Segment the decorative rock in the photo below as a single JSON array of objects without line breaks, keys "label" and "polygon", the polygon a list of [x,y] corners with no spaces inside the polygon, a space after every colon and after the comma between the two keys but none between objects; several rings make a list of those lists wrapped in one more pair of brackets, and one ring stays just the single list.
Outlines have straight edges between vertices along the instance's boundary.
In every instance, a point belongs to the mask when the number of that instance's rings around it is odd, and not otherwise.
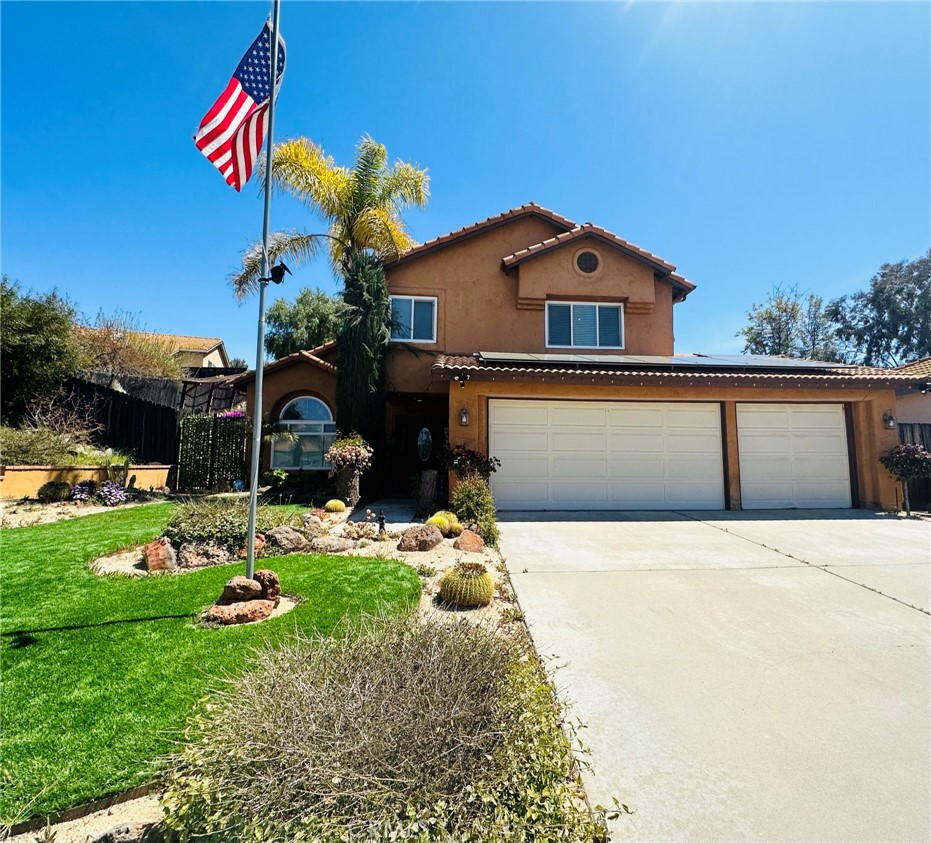
[{"label": "decorative rock", "polygon": [[144,548],[144,561],[146,569],[150,571],[176,570],[178,566],[176,553],[167,537],[163,536],[147,544]]},{"label": "decorative rock", "polygon": [[164,839],[163,833],[156,823],[142,823],[136,822],[118,825],[111,828],[91,840],[90,843],[163,843]]},{"label": "decorative rock", "polygon": [[316,537],[312,542],[311,547],[314,551],[322,553],[339,553],[353,548],[354,542],[350,539],[332,536]]},{"label": "decorative rock", "polygon": [[[265,546],[266,540],[264,535],[258,532],[255,536],[255,552],[256,556],[260,555],[263,551]],[[244,544],[240,549],[237,556],[241,559],[247,558],[248,552],[247,546]]]},{"label": "decorative rock", "polygon": [[178,552],[178,563],[180,567],[187,569],[200,568],[224,564],[231,562],[231,555],[226,548],[211,542],[191,542],[182,544]]},{"label": "decorative rock", "polygon": [[299,531],[292,527],[286,525],[282,525],[269,530],[266,534],[267,542],[279,548],[284,554],[304,552],[310,549],[310,542]]},{"label": "decorative rock", "polygon": [[260,599],[272,601],[277,608],[280,601],[281,594],[280,581],[278,576],[274,571],[267,569],[263,569],[255,572],[254,579],[261,587],[261,595]]},{"label": "decorative rock", "polygon": [[266,619],[271,615],[275,607],[274,600],[253,599],[243,602],[237,602],[229,604],[218,603],[209,608],[204,615],[204,622],[226,625],[242,624]]},{"label": "decorative rock", "polygon": [[469,552],[482,553],[485,546],[483,539],[480,535],[470,530],[464,530],[453,544],[454,549]]},{"label": "decorative rock", "polygon": [[314,513],[306,513],[303,517],[303,522],[305,529],[316,531],[321,530],[324,526],[323,519]]},{"label": "decorative rock", "polygon": [[428,551],[440,544],[444,538],[438,527],[431,525],[421,525],[408,528],[403,533],[397,549],[403,552]]},{"label": "decorative rock", "polygon": [[235,576],[228,581],[224,587],[223,593],[217,603],[221,605],[238,602],[259,600],[262,596],[263,588],[261,583],[243,576]]}]

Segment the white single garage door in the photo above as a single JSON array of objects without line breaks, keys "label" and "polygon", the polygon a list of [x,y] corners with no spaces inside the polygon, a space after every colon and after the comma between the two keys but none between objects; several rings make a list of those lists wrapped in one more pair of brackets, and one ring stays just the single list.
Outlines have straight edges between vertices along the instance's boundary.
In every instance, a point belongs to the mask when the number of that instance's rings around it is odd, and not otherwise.
[{"label": "white single garage door", "polygon": [[489,400],[489,453],[501,460],[501,466],[492,477],[492,488],[500,510],[629,510],[724,509],[724,499],[720,404],[614,402],[493,399]]},{"label": "white single garage door", "polygon": [[777,508],[846,508],[852,506],[846,426],[843,406],[835,404],[737,404],[737,416],[742,505],[744,509]]}]

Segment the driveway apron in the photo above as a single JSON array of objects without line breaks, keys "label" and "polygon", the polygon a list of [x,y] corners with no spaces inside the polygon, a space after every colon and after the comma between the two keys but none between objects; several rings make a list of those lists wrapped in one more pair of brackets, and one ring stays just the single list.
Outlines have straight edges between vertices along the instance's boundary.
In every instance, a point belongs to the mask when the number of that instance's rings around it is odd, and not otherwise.
[{"label": "driveway apron", "polygon": [[593,802],[607,805],[614,796],[633,810],[612,824],[613,840],[924,841],[931,837],[931,729],[929,647],[931,524],[856,511],[824,512],[504,513],[501,545],[521,605],[539,651],[553,656],[556,682],[575,715],[588,725],[581,737],[592,752],[585,785]]}]

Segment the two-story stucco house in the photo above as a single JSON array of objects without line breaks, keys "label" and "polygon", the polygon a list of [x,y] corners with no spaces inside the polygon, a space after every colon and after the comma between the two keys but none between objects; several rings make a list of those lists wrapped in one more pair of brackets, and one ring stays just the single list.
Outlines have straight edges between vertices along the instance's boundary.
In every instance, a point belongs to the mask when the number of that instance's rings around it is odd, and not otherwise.
[{"label": "two-story stucco house", "polygon": [[[387,458],[399,490],[409,489],[409,477],[433,462],[445,439],[487,452],[502,461],[491,483],[500,509],[607,510],[894,507],[896,486],[876,457],[898,441],[895,427],[896,391],[910,376],[896,371],[783,359],[674,354],[674,310],[696,289],[671,263],[593,224],[580,225],[535,204],[528,204],[414,247],[387,266],[396,344],[388,351]],[[334,397],[338,347],[331,343],[275,361],[265,369],[264,405],[273,417],[293,426],[301,441],[273,446],[272,468],[323,470],[322,454],[335,434]],[[252,403],[253,377],[244,376]]]}]

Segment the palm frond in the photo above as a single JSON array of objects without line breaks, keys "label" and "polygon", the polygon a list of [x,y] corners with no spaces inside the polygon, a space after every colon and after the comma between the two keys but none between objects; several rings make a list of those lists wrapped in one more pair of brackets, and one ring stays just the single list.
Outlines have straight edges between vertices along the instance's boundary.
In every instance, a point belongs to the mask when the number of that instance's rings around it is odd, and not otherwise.
[{"label": "palm frond", "polygon": [[[321,147],[308,138],[301,137],[276,144],[273,151],[272,178],[276,188],[295,197],[319,211],[328,219],[332,220],[339,215],[344,204],[346,194],[350,189],[350,174],[346,169],[335,164],[334,160],[325,154]],[[259,169],[264,171],[264,159]]]},{"label": "palm frond", "polygon": [[385,146],[375,141],[370,136],[364,135],[358,146],[356,160],[350,174],[352,185],[350,207],[344,208],[353,218],[366,208],[377,204],[380,183],[383,178],[387,160],[387,151]]},{"label": "palm frond", "polygon": [[368,207],[356,216],[353,227],[353,242],[371,248],[382,260],[391,260],[413,245],[413,240],[405,229],[402,222],[386,210],[378,207]]},{"label": "palm frond", "polygon": [[412,164],[398,160],[384,175],[380,186],[377,206],[385,208],[392,208],[396,214],[410,206],[421,208],[425,207],[429,197],[429,184],[430,178],[426,169],[421,169]]},{"label": "palm frond", "polygon": [[[325,237],[318,234],[308,234],[293,231],[289,232],[276,232],[269,234],[268,263],[273,264],[285,258],[295,267],[316,256]],[[230,281],[235,291],[237,298],[242,299],[251,292],[257,289],[262,270],[262,244],[257,242],[244,251],[242,258],[242,268],[230,276]]]}]

